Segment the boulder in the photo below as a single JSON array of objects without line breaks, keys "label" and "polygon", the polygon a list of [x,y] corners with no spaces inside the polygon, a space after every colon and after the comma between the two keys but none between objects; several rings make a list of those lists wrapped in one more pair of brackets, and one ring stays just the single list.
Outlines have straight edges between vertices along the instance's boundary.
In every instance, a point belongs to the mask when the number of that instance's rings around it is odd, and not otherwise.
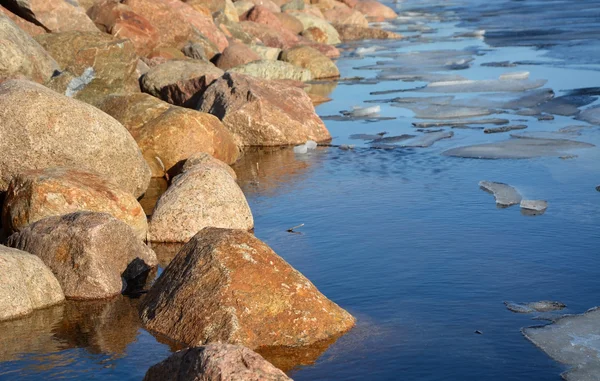
[{"label": "boulder", "polygon": [[389,31],[381,29],[368,27],[363,27],[352,25],[332,24],[337,30],[342,41],[370,40],[371,39],[401,39],[402,35]]},{"label": "boulder", "polygon": [[247,0],[256,6],[260,6],[263,7],[267,9],[271,12],[276,13],[281,12],[280,6],[277,5],[277,4],[270,0]]},{"label": "boulder", "polygon": [[270,47],[262,45],[253,44],[249,46],[252,51],[259,55],[261,60],[269,60],[274,61],[278,60],[282,50],[278,48]]},{"label": "boulder", "polygon": [[337,44],[341,42],[339,35],[335,28],[329,24],[326,20],[306,13],[296,12],[291,12],[291,14],[297,18],[303,25],[305,29],[315,27],[320,29],[328,36],[327,41],[328,44]]},{"label": "boulder", "polygon": [[272,27],[265,24],[262,24],[251,21],[241,21],[239,24],[245,32],[257,38],[265,45],[271,47],[285,49],[292,47],[298,44],[298,37],[286,29],[277,30]]},{"label": "boulder", "polygon": [[211,155],[207,153],[203,152],[198,152],[188,158],[185,162],[182,167],[182,172],[189,171],[195,166],[203,165],[204,166],[214,166],[223,169],[235,179],[237,179],[237,176],[234,170],[228,165],[222,161],[217,159]]},{"label": "boulder", "polygon": [[208,9],[211,14],[219,11],[223,11],[226,5],[224,0],[186,0],[186,4],[196,9],[196,7],[203,7]]},{"label": "boulder", "polygon": [[53,58],[29,35],[21,29],[5,14],[0,12],[0,82],[10,78],[25,77],[39,83],[45,83],[52,77],[53,73],[59,69],[59,66]]},{"label": "boulder", "polygon": [[295,17],[287,13],[275,13],[274,15],[285,28],[291,32],[296,35],[301,33],[304,29],[303,24]]},{"label": "boulder", "polygon": [[73,32],[53,33],[36,36],[36,39],[65,70],[72,75],[66,84],[66,88],[60,90],[66,95],[94,105],[109,94],[122,94],[140,91],[136,71],[138,59],[134,45],[128,40],[118,40],[107,34],[75,31]]},{"label": "boulder", "polygon": [[298,45],[305,46],[309,46],[318,51],[327,57],[332,59],[340,56],[340,52],[334,45],[330,45],[326,43],[322,43],[311,41],[301,36],[301,40]]},{"label": "boulder", "polygon": [[182,50],[176,48],[163,46],[155,49],[145,57],[142,58],[147,64],[150,68],[157,66],[171,60],[185,60],[186,56]]},{"label": "boulder", "polygon": [[185,349],[175,353],[162,362],[151,367],[144,377],[144,381],[201,381],[246,380],[282,381],[291,380],[283,372],[272,365],[257,353],[245,347],[228,344],[210,344],[210,345]]},{"label": "boulder", "polygon": [[9,17],[20,29],[26,32],[29,36],[33,36],[46,33],[46,30],[43,28],[16,15],[4,7],[0,6],[0,14],[4,14],[4,15]]},{"label": "boulder", "polygon": [[359,0],[338,0],[342,3],[346,5],[350,8],[353,8],[358,4]]},{"label": "boulder", "polygon": [[313,41],[319,43],[326,44],[328,40],[328,38],[327,34],[320,29],[316,27],[311,27],[301,32],[301,36],[311,41]]},{"label": "boulder", "polygon": [[205,61],[209,61],[203,44],[198,42],[189,42],[181,51],[184,55],[186,57],[198,60]]},{"label": "boulder", "polygon": [[260,43],[260,40],[245,31],[242,26],[239,22],[233,22],[228,19],[223,12],[213,14],[215,22],[218,26],[228,38],[230,42],[240,42],[246,44],[251,44]]},{"label": "boulder", "polygon": [[210,63],[196,60],[189,60],[174,60],[166,62],[153,68],[141,78],[141,84],[142,90],[167,102],[176,105],[187,107],[193,107],[197,104],[199,97],[209,84],[219,77],[223,75],[223,71]]},{"label": "boulder", "polygon": [[51,216],[58,216],[79,211],[90,211],[107,213],[129,225],[139,239],[145,240],[147,232],[147,223],[146,216],[140,204],[130,193],[124,191],[109,179],[94,173],[70,168],[48,168],[46,169],[27,171],[14,177],[10,183],[6,194],[2,214],[2,226],[9,233],[20,231],[32,223]]},{"label": "boulder", "polygon": [[241,16],[244,14],[255,6],[251,1],[245,0],[240,0],[233,3],[236,8],[236,10],[239,18]]},{"label": "boulder", "polygon": [[280,257],[268,246],[250,233],[240,230],[206,228],[194,236],[178,253],[151,288],[140,306],[141,319],[146,328],[191,346],[215,342],[243,345],[252,349],[268,347],[302,347],[340,335],[353,327],[355,320],[351,315],[320,293],[312,283]]},{"label": "boulder", "polygon": [[297,34],[303,30],[302,24],[291,15],[271,12],[270,10],[263,6],[257,5],[241,16],[240,19],[254,22],[268,26],[283,34],[282,37],[286,40],[293,40],[292,36]]},{"label": "boulder", "polygon": [[159,199],[154,209],[150,224],[149,240],[155,242],[187,242],[199,231],[206,227],[216,227],[249,230],[254,226],[252,214],[244,195],[234,179],[225,169],[212,165],[194,165],[190,169],[175,177],[167,190]]},{"label": "boulder", "polygon": [[294,11],[298,10],[302,10],[305,8],[306,4],[303,0],[291,0],[282,5],[281,4],[281,8],[282,12]]},{"label": "boulder", "polygon": [[316,115],[310,99],[306,93],[300,88],[284,85],[280,82],[260,80],[245,75],[234,73],[225,73],[225,75],[216,81],[205,91],[200,100],[198,107],[200,111],[207,112],[217,116],[233,134],[239,146],[268,146],[300,144],[308,140],[321,141],[326,141],[331,139],[330,135],[321,119]]},{"label": "boulder", "polygon": [[240,22],[236,7],[235,6],[231,0],[226,0],[225,3],[225,7],[223,11],[223,12],[226,17],[230,22],[236,23]]},{"label": "boulder", "polygon": [[340,75],[338,68],[330,59],[315,49],[309,46],[298,46],[283,52],[281,56],[281,60],[292,64],[296,66],[308,69],[312,73],[312,77],[316,79],[339,77]]},{"label": "boulder", "polygon": [[260,60],[261,58],[257,53],[248,46],[244,44],[235,42],[230,44],[216,60],[215,64],[219,69],[225,70],[251,62]]},{"label": "boulder", "polygon": [[100,110],[85,103],[60,95],[41,85],[32,82],[20,80],[11,80],[0,84],[0,138],[0,190],[4,191],[14,176],[26,170],[61,166],[96,172],[112,180],[122,188],[137,197],[143,194],[147,187],[150,177],[150,171],[135,141],[124,127],[114,119]]},{"label": "boulder", "polygon": [[115,0],[102,0],[92,6],[88,12],[89,16],[99,29],[120,39],[129,39],[133,44],[137,53],[142,56],[146,56],[158,46],[160,36],[158,31],[147,19],[131,10],[131,8]]},{"label": "boulder", "polygon": [[249,75],[253,77],[271,80],[283,80],[308,81],[314,79],[310,71],[303,68],[284,61],[280,61],[258,60],[230,69],[229,72],[232,72]]},{"label": "boulder", "polygon": [[365,28],[369,26],[368,20],[366,18],[362,13],[356,10],[352,9],[345,5],[341,4],[331,9],[324,11],[323,14],[326,20],[332,24],[353,25]]},{"label": "boulder", "polygon": [[371,18],[380,19],[394,19],[398,17],[395,11],[389,7],[375,0],[359,0],[353,8],[362,13],[366,16]]},{"label": "boulder", "polygon": [[3,5],[11,10],[18,15],[31,22],[42,27],[49,32],[81,31],[90,32],[99,32],[94,24],[88,17],[84,8],[80,6],[77,0],[4,0]]},{"label": "boulder", "polygon": [[[77,212],[61,216],[49,217],[34,223],[9,237],[7,245],[39,256],[52,271],[60,283],[67,299],[102,299],[119,295],[123,288],[122,274],[126,271],[130,263],[138,258],[151,268],[158,264],[155,253],[142,242],[127,224],[105,213],[85,212]],[[132,279],[138,274],[129,274]]]},{"label": "boulder", "polygon": [[174,106],[146,124],[140,131],[136,140],[147,162],[160,161],[161,170],[153,172],[153,177],[162,177],[165,171],[170,174],[179,171],[177,167],[192,155],[200,151],[208,153],[227,163],[234,163],[239,158],[239,150],[231,133],[223,125],[219,119],[212,115],[194,110]]},{"label": "boulder", "polygon": [[36,256],[25,252],[0,245],[0,287],[0,321],[21,317],[29,314],[35,310],[54,305],[63,302],[65,297],[60,284],[50,269]]}]

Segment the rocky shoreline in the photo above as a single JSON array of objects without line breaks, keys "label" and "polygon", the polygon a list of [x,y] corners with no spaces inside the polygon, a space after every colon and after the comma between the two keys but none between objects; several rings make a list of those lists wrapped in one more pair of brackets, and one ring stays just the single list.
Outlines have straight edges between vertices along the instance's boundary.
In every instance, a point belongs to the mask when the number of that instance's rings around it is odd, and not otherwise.
[{"label": "rocky shoreline", "polygon": [[[26,325],[41,312],[55,314],[56,308],[80,310],[77,303],[108,300],[115,315],[131,315],[132,308],[140,310],[132,319],[184,349],[149,370],[145,379],[212,380],[290,379],[253,350],[262,353],[284,371],[296,351],[317,347],[315,358],[333,341],[353,327],[356,318],[320,293],[314,285],[251,233],[255,225],[251,210],[231,168],[248,147],[274,147],[332,140],[327,129],[313,107],[327,99],[309,89],[311,80],[336,80],[340,74],[333,60],[341,54],[336,45],[344,41],[402,38],[398,34],[370,27],[369,23],[398,17],[392,9],[372,0],[237,0],[79,0],[8,0],[0,6],[0,182],[3,240],[0,249],[0,324],[21,320]],[[166,180],[168,188],[162,189],[156,205],[140,205],[140,198],[156,191],[149,187],[151,178]],[[178,243],[180,247],[166,260],[152,250],[150,243]],[[141,296],[139,303],[132,303],[121,294]],[[154,280],[159,262],[164,271]]]}]

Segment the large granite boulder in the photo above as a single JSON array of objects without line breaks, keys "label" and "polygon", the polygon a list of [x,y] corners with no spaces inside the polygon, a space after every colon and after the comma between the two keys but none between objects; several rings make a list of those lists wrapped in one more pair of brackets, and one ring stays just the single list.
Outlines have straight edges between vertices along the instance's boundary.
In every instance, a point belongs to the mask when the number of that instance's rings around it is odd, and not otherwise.
[{"label": "large granite boulder", "polygon": [[109,35],[95,32],[74,32],[53,33],[36,36],[36,39],[48,52],[70,75],[65,84],[52,88],[69,96],[93,104],[97,103],[110,94],[122,94],[140,91],[136,71],[138,59],[134,46],[129,40],[122,40],[116,39]]},{"label": "large granite boulder", "polygon": [[312,73],[312,77],[316,79],[339,77],[340,75],[338,68],[329,58],[317,50],[309,46],[299,46],[287,50],[282,53],[281,60],[302,68],[308,69]]},{"label": "large granite boulder", "polygon": [[347,6],[342,3],[340,3],[333,8],[325,11],[324,10],[323,14],[326,20],[333,24],[352,25],[363,27],[368,27],[369,25],[368,21],[364,15],[360,12]]},{"label": "large granite boulder", "polygon": [[321,29],[327,36],[327,44],[337,44],[341,42],[339,35],[335,28],[330,25],[329,22],[323,19],[316,16],[301,12],[290,12],[293,16],[297,18],[303,25],[305,30],[309,28],[314,27]]},{"label": "large granite boulder", "polygon": [[245,347],[228,344],[210,344],[210,345],[185,349],[173,354],[165,360],[151,367],[144,377],[144,381],[213,381],[236,380],[287,381],[292,380],[257,353]]},{"label": "large granite boulder", "polygon": [[97,174],[72,168],[49,168],[45,169],[27,171],[18,175],[10,182],[5,198],[2,214],[2,226],[9,233],[22,230],[30,224],[50,216],[58,216],[80,211],[102,212],[107,213],[129,225],[139,239],[145,240],[148,226],[146,216],[139,202],[129,193],[123,190],[109,179]]},{"label": "large granite boulder", "polygon": [[29,35],[21,29],[5,14],[0,12],[0,81],[11,78],[26,77],[36,82],[43,83],[47,82],[59,68],[57,62]]},{"label": "large granite boulder", "polygon": [[350,314],[320,293],[312,283],[280,257],[267,245],[246,231],[212,228],[206,228],[194,236],[178,253],[151,288],[140,306],[142,322],[146,328],[191,346],[201,345],[213,342],[223,342],[247,346],[252,349],[274,346],[301,347],[338,336],[354,326],[355,320]]},{"label": "large granite boulder", "polygon": [[126,5],[121,3],[117,0],[101,0],[92,6],[88,12],[89,17],[91,18],[99,29],[120,39],[129,39],[133,44],[137,53],[142,56],[146,56],[155,49],[158,45],[160,37],[158,30],[144,17],[132,11],[132,9]]},{"label": "large granite boulder", "polygon": [[195,166],[214,166],[224,170],[233,177],[231,178],[237,179],[237,175],[235,171],[228,165],[222,161],[215,158],[211,155],[204,152],[198,152],[189,157],[184,163],[181,169],[183,172],[191,170]]},{"label": "large granite boulder", "polygon": [[84,8],[80,6],[77,0],[5,0],[1,3],[23,18],[37,25],[41,26],[45,29],[50,32],[79,31],[98,32],[94,24],[88,17]]},{"label": "large granite boulder", "polygon": [[211,82],[223,75],[223,70],[216,67],[211,63],[197,60],[187,60],[172,60],[159,65],[153,68],[141,78],[141,84],[143,91],[155,96],[171,104],[192,108],[196,106],[200,95]]},{"label": "large granite boulder", "polygon": [[265,45],[273,48],[286,49],[292,47],[298,44],[299,40],[297,36],[286,30],[283,31],[274,29],[268,25],[250,21],[243,21],[239,23],[245,32],[257,38]]},{"label": "large granite boulder", "polygon": [[282,80],[305,81],[309,81],[313,79],[311,71],[288,62],[280,61],[260,60],[258,61],[254,61],[229,69],[229,72],[233,72],[248,75],[253,77],[271,80]]},{"label": "large granite boulder", "polygon": [[239,146],[271,146],[297,144],[303,143],[308,140],[325,141],[331,139],[330,135],[323,122],[316,114],[310,99],[306,93],[300,88],[285,85],[280,82],[260,80],[249,76],[235,73],[226,73],[206,90],[199,101],[198,110],[212,114],[218,117],[234,136]]},{"label": "large granite boulder", "polygon": [[0,245],[0,290],[0,321],[20,317],[30,314],[33,310],[48,307],[62,302],[65,298],[62,288],[50,269],[36,256],[25,252]]},{"label": "large granite boulder", "polygon": [[375,0],[359,0],[354,7],[354,9],[362,13],[366,16],[370,18],[378,20],[383,19],[394,19],[398,17],[395,11],[389,7]]},{"label": "large granite boulder", "polygon": [[62,286],[66,299],[102,299],[112,297],[121,293],[123,289],[122,276],[132,280],[140,274],[130,270],[126,273],[129,265],[137,259],[143,261],[143,266],[134,266],[134,270],[141,267],[141,272],[157,265],[156,255],[135,234],[129,226],[106,213],[84,212],[77,212],[61,216],[49,217],[34,223],[9,237],[7,245],[39,256],[52,271]]},{"label": "large granite boulder", "polygon": [[253,228],[254,224],[251,211],[243,193],[234,179],[227,170],[213,165],[194,165],[190,169],[175,177],[166,192],[159,198],[152,215],[149,232],[149,240],[156,242],[187,242],[199,231],[206,227],[216,227],[249,230]]},{"label": "large granite boulder", "polygon": [[40,26],[26,20],[18,16],[12,12],[0,5],[0,13],[5,15],[9,17],[19,28],[25,32],[30,36],[33,36],[46,33],[46,30]]},{"label": "large granite boulder", "polygon": [[124,127],[114,119],[100,110],[85,103],[60,95],[41,85],[32,82],[20,80],[11,80],[0,84],[0,138],[0,191],[5,191],[13,177],[26,170],[53,167],[73,167],[98,173],[112,180],[122,188],[137,197],[143,194],[147,187],[150,177],[150,171],[135,141]]},{"label": "large granite boulder", "polygon": [[354,25],[332,24],[337,30],[342,41],[352,41],[369,39],[401,39],[402,35],[389,31],[381,29],[368,27],[362,27]]},{"label": "large granite boulder", "polygon": [[229,45],[218,57],[215,62],[217,67],[223,70],[227,70],[231,68],[245,64],[250,62],[260,60],[261,56],[245,44],[234,42]]}]

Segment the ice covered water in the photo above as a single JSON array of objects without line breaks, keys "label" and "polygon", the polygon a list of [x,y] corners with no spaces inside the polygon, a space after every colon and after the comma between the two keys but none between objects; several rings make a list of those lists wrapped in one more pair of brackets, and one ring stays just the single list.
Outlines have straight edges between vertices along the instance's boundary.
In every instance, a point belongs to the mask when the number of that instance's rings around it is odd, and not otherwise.
[{"label": "ice covered water", "polygon": [[497,182],[487,181],[484,180],[479,182],[479,186],[484,190],[488,192],[493,194],[497,205],[505,207],[517,204],[521,202],[522,197],[516,189],[511,186],[507,184]]}]

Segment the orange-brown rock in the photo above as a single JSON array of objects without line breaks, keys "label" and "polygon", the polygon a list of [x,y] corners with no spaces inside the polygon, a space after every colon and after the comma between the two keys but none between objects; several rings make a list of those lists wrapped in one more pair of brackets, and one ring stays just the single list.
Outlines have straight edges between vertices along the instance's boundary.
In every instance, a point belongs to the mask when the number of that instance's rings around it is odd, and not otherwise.
[{"label": "orange-brown rock", "polygon": [[0,12],[0,82],[12,78],[19,78],[24,77],[39,83],[45,83],[52,77],[53,73],[59,69],[59,65],[33,38],[24,31],[4,13]]},{"label": "orange-brown rock", "polygon": [[140,307],[142,322],[147,329],[160,333],[191,346],[214,342],[222,342],[243,345],[253,349],[274,346],[300,347],[324,340],[345,332],[353,327],[355,320],[351,315],[320,293],[312,283],[280,257],[268,246],[248,232],[237,230],[206,228],[198,233],[181,250],[153,285]]},{"label": "orange-brown rock", "polygon": [[279,6],[274,2],[270,0],[247,0],[252,3],[256,6],[261,6],[265,8],[274,13],[281,12],[280,6]]},{"label": "orange-brown rock", "polygon": [[79,211],[90,211],[107,213],[129,225],[140,240],[145,240],[148,226],[145,213],[135,197],[121,189],[109,179],[97,174],[76,169],[55,167],[46,169],[27,171],[16,176],[10,183],[6,193],[2,215],[2,226],[9,233],[22,230],[30,224],[50,216],[58,216]]},{"label": "orange-brown rock", "polygon": [[303,31],[302,31],[301,35],[308,40],[323,44],[327,43],[328,38],[327,34],[320,29],[316,27],[310,27]]},{"label": "orange-brown rock", "polygon": [[159,116],[173,106],[157,98],[145,93],[134,93],[123,95],[112,95],[105,98],[97,107],[120,122],[130,133],[135,139],[139,138],[140,131],[146,123]]},{"label": "orange-brown rock", "polygon": [[235,380],[290,381],[291,379],[257,353],[245,347],[227,344],[210,344],[210,345],[185,349],[175,353],[165,360],[151,367],[144,377],[144,381],[212,381]]},{"label": "orange-brown rock", "polygon": [[342,41],[351,41],[369,39],[401,39],[402,35],[389,31],[381,29],[368,27],[366,28],[353,25],[349,25],[333,24],[339,34]]},{"label": "orange-brown rock", "polygon": [[[38,256],[52,271],[62,286],[66,299],[104,299],[120,294],[123,286],[122,277],[131,262],[139,258],[149,267],[157,266],[156,254],[139,239],[128,225],[106,213],[77,212],[61,216],[49,217],[36,222],[9,237],[7,245]],[[134,277],[139,274],[130,273],[126,277]]]},{"label": "orange-brown rock", "polygon": [[362,13],[366,16],[372,18],[379,19],[377,18],[389,19],[393,19],[398,17],[395,11],[389,7],[375,0],[359,0],[357,4],[353,8]]},{"label": "orange-brown rock", "polygon": [[1,4],[20,16],[31,22],[41,26],[49,32],[79,31],[94,32],[99,32],[93,23],[87,16],[84,8],[80,6],[77,0],[66,1],[64,0],[6,0]]},{"label": "orange-brown rock", "polygon": [[197,60],[184,59],[186,60],[172,60],[154,67],[142,77],[141,82],[142,90],[169,103],[186,107],[195,107],[201,94],[206,88],[212,82],[223,74],[223,70],[216,67],[211,63]]},{"label": "orange-brown rock", "polygon": [[222,161],[217,159],[211,155],[207,153],[203,152],[199,152],[194,154],[187,159],[183,165],[181,170],[184,172],[190,170],[195,166],[201,165],[206,166],[214,166],[220,168],[224,170],[228,173],[235,179],[237,179],[237,176],[234,170],[228,165]]},{"label": "orange-brown rock", "polygon": [[150,63],[149,67],[153,67],[168,61],[177,59],[181,60],[186,59],[186,57],[182,50],[171,47],[163,46],[162,47],[156,48],[145,57],[146,62]]},{"label": "orange-brown rock", "polygon": [[[270,31],[278,33],[281,40],[282,40],[290,47],[298,41],[296,35],[303,30],[302,24],[297,20],[295,20],[297,24],[295,28],[300,30],[298,31],[291,30],[295,27],[288,28],[281,20],[286,16],[280,16],[281,19],[268,9],[265,7],[256,5],[245,14],[240,17],[242,20],[249,21],[268,26]],[[293,16],[287,14],[286,23],[290,23]],[[256,37],[260,38],[266,45],[270,46],[259,36]],[[275,47],[281,47],[280,45]]]},{"label": "orange-brown rock", "polygon": [[131,40],[138,54],[142,56],[146,56],[155,49],[158,45],[160,37],[159,33],[147,19],[131,10],[127,5],[122,4],[117,0],[101,0],[89,9],[88,15],[99,29],[120,39],[127,39]]},{"label": "orange-brown rock", "polygon": [[277,17],[280,22],[285,28],[291,32],[296,35],[301,33],[304,29],[304,27],[300,21],[295,17],[287,13],[274,13],[275,17]]},{"label": "orange-brown rock", "polygon": [[327,43],[333,45],[337,44],[341,42],[338,34],[336,30],[327,21],[322,18],[309,14],[305,12],[296,11],[290,13],[294,16],[302,23],[305,29],[312,27],[316,27],[322,30],[328,36]]},{"label": "orange-brown rock", "polygon": [[286,49],[294,46],[298,44],[298,37],[286,29],[276,30],[269,26],[251,21],[241,21],[239,24],[245,32],[259,39],[264,45],[275,48]]},{"label": "orange-brown rock", "polygon": [[340,51],[334,46],[327,43],[322,43],[311,41],[301,36],[301,39],[298,45],[305,46],[309,46],[318,51],[327,57],[332,59],[340,56]]},{"label": "orange-brown rock", "polygon": [[369,27],[369,23],[365,16],[360,12],[356,10],[349,7],[342,3],[335,5],[334,8],[324,11],[323,14],[326,20],[333,24],[355,25],[362,27]]},{"label": "orange-brown rock", "polygon": [[308,69],[312,74],[313,78],[318,79],[338,77],[340,76],[337,66],[326,56],[317,50],[309,46],[299,46],[283,51],[281,56],[281,60],[292,64],[296,66]]},{"label": "orange-brown rock", "polygon": [[229,172],[218,166],[197,164],[173,179],[171,185],[158,201],[153,212],[149,230],[149,240],[153,242],[187,242],[199,231],[206,227],[216,227],[249,230],[254,226],[253,217],[245,197],[235,180]]},{"label": "orange-brown rock", "polygon": [[346,5],[350,8],[353,8],[358,4],[359,0],[338,0],[342,3]]},{"label": "orange-brown rock", "polygon": [[261,57],[245,44],[235,42],[230,44],[217,59],[215,63],[217,67],[223,70],[228,70],[234,67],[242,65],[253,61],[257,61],[261,59]]},{"label": "orange-brown rock", "polygon": [[[239,151],[232,135],[223,125],[219,119],[212,115],[194,110],[174,106],[161,115],[145,124],[136,140],[148,162],[160,160],[160,165],[167,172],[171,174],[178,169],[176,165],[180,165],[191,156],[199,151],[208,153],[218,159],[230,164],[236,161],[239,156]],[[162,177],[163,173],[155,172],[154,177]]]},{"label": "orange-brown rock", "polygon": [[239,146],[269,146],[299,144],[308,140],[325,141],[331,139],[330,135],[323,122],[316,114],[310,99],[304,91],[296,87],[286,86],[276,81],[267,81],[236,73],[225,73],[225,75],[213,83],[203,94],[198,107],[200,111],[211,113],[219,118],[234,136]]},{"label": "orange-brown rock", "polygon": [[16,15],[4,7],[0,6],[0,12],[9,17],[21,30],[25,31],[28,35],[33,36],[46,33],[46,30],[43,28]]}]

